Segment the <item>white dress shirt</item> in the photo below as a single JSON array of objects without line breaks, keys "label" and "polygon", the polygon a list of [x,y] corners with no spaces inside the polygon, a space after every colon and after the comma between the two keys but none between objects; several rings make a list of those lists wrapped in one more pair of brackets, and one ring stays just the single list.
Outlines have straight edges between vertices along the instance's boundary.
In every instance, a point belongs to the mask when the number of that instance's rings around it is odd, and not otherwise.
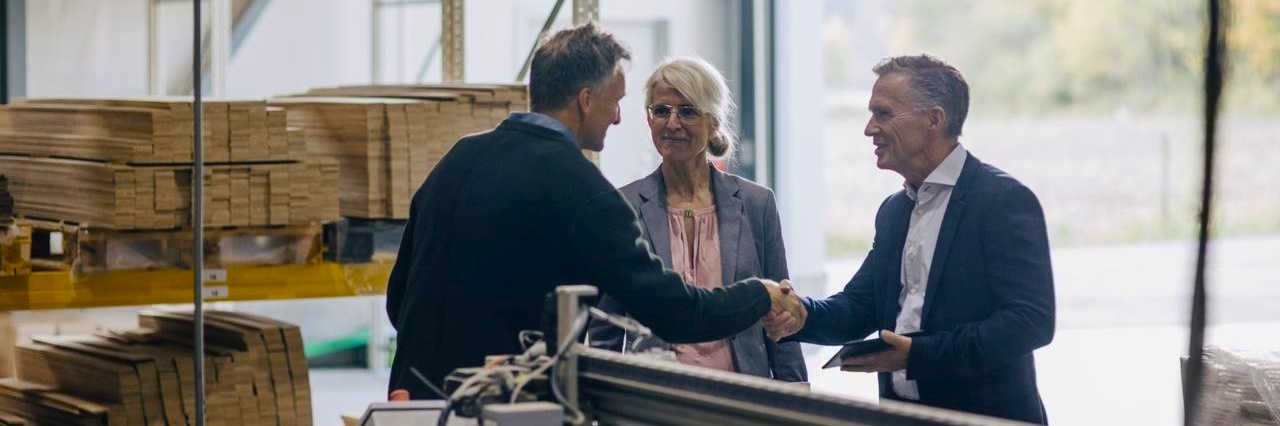
[{"label": "white dress shirt", "polygon": [[[917,189],[905,182],[904,186],[907,196],[915,202],[903,251],[901,274],[902,289],[899,296],[900,310],[896,320],[895,333],[901,334],[921,331],[922,310],[931,266],[942,222],[954,187],[959,177],[967,157],[967,150],[958,144],[953,150],[928,176]],[[911,400],[919,400],[919,391],[915,381],[906,379],[906,369],[892,372],[892,387],[899,397]]]}]

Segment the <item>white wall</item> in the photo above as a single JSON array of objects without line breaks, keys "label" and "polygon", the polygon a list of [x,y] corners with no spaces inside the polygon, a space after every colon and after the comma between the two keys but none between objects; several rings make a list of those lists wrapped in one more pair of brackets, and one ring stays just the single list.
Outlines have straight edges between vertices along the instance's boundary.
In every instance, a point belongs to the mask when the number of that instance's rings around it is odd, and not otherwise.
[{"label": "white wall", "polygon": [[780,213],[787,245],[789,269],[796,285],[802,294],[818,296],[824,291],[825,275],[823,266],[826,256],[822,211],[824,189],[823,184],[823,71],[822,40],[822,9],[806,2],[776,2],[776,21],[777,45],[775,53],[776,153],[776,176]]},{"label": "white wall", "polygon": [[368,84],[371,80],[371,8],[368,0],[271,0],[229,65],[226,78],[228,97],[262,97],[301,92],[314,87],[348,84]]},{"label": "white wall", "polygon": [[146,71],[147,65],[146,0],[39,0],[26,2],[27,83],[26,96],[124,96],[145,94],[147,89]]}]

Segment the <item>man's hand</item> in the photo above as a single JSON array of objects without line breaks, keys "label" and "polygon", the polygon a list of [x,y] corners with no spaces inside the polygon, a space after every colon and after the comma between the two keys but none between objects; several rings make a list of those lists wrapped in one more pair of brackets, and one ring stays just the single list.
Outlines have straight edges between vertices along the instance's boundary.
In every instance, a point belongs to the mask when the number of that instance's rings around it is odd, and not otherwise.
[{"label": "man's hand", "polygon": [[808,312],[802,304],[798,295],[788,280],[783,280],[779,286],[768,286],[773,303],[770,313],[765,317],[764,322],[768,336],[776,341],[796,333],[802,329],[807,319]]},{"label": "man's hand", "polygon": [[881,330],[881,339],[894,347],[892,349],[886,350],[863,356],[844,359],[841,367],[841,371],[860,372],[889,372],[906,369],[912,338],[899,335],[887,330]]}]

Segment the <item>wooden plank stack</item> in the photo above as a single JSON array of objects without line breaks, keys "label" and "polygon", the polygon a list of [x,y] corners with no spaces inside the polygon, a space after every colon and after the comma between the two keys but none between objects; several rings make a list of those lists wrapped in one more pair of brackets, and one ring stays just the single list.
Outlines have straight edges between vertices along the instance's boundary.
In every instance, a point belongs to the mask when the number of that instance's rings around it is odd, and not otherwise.
[{"label": "wooden plank stack", "polygon": [[[103,332],[90,336],[48,336],[32,338],[34,342],[17,347],[17,379],[0,383],[0,414],[39,424],[115,424],[182,425],[194,424],[194,370],[192,364],[192,316],[190,312],[148,311],[138,315],[141,329]],[[206,416],[208,425],[311,425],[310,389],[300,331],[296,326],[252,315],[213,311],[206,314]],[[66,409],[69,403],[77,410]]]},{"label": "wooden plank stack", "polygon": [[[118,229],[166,229],[187,226],[190,222],[192,117],[190,102],[162,98],[158,99],[33,99],[0,108],[0,170],[9,175],[18,213],[30,217],[73,222],[88,226]],[[261,101],[213,101],[204,105],[205,177],[205,223],[209,227],[286,225],[335,220],[338,216],[339,165],[333,158],[307,156],[301,130],[288,128],[287,112]]]},{"label": "wooden plank stack", "polygon": [[526,88],[521,85],[415,85],[411,86],[360,86],[314,89],[305,94],[270,100],[271,105],[286,108],[290,126],[302,129],[308,153],[334,156],[339,161],[341,193],[341,212],[344,217],[407,219],[412,195],[436,164],[460,137],[493,128],[510,112],[528,110]]}]

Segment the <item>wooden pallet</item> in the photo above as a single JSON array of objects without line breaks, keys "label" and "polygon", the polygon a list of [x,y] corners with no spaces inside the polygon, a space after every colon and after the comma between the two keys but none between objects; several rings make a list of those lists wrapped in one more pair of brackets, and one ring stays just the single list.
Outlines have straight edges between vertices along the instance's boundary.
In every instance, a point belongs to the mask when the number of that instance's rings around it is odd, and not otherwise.
[{"label": "wooden pallet", "polygon": [[[191,251],[193,232],[188,228],[143,231],[137,230],[119,230],[82,227],[66,223],[20,218],[18,224],[28,230],[27,249],[28,275],[32,268],[45,271],[68,270],[79,274],[129,270],[190,269],[192,264]],[[207,268],[223,268],[235,266],[297,265],[319,263],[325,248],[322,237],[324,228],[317,224],[286,226],[207,228],[204,233],[205,264]],[[61,251],[52,250],[52,246],[61,246]]]},{"label": "wooden pallet", "polygon": [[323,236],[325,248],[324,260],[345,263],[392,262],[397,255],[407,221],[394,219],[372,219],[344,218],[340,220],[324,224]]}]

